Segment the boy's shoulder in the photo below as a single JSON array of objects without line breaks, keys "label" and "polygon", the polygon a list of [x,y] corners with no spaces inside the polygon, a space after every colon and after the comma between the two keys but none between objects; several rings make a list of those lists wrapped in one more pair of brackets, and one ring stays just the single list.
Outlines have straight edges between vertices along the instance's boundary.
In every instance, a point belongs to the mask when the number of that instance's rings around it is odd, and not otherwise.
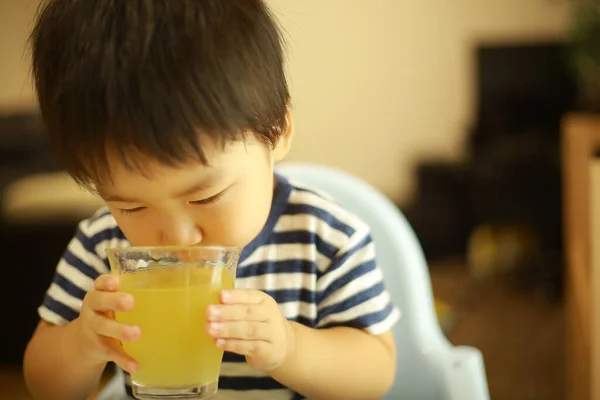
[{"label": "boy's shoulder", "polygon": [[[106,206],[99,209],[90,217],[81,221],[79,224],[77,234],[82,244],[92,246],[104,245],[104,247],[109,247],[129,244],[127,239],[119,227],[115,219]],[[89,248],[90,252],[98,249]]]},{"label": "boy's shoulder", "polygon": [[357,231],[368,229],[368,225],[358,216],[344,207],[339,203],[328,193],[292,179],[288,180],[291,190],[288,201],[291,214],[302,214],[311,216],[319,219],[326,223],[351,236]]},{"label": "boy's shoulder", "polygon": [[370,234],[369,226],[358,216],[341,205],[332,196],[325,192],[293,179],[286,179],[289,189],[286,206],[274,227],[274,233],[288,232],[303,232],[308,233],[310,238],[317,242],[324,242],[327,246],[320,246],[328,249],[324,255],[332,258],[358,241],[362,240]]}]

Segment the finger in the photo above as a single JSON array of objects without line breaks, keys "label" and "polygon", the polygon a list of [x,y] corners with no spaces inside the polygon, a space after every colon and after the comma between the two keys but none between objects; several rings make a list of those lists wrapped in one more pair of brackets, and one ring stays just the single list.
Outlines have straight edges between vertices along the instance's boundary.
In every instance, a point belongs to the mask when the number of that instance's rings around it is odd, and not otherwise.
[{"label": "finger", "polygon": [[91,318],[90,326],[92,331],[101,336],[115,339],[121,341],[127,341],[132,342],[138,340],[141,335],[141,331],[138,326],[125,324],[119,322],[113,319],[104,316],[100,314],[97,314]]},{"label": "finger", "polygon": [[269,329],[269,325],[265,323],[249,322],[241,321],[223,323],[215,322],[210,322],[206,324],[206,328],[210,335],[216,338],[223,339],[261,340],[270,342],[272,338],[272,329]]},{"label": "finger", "polygon": [[132,295],[125,293],[93,290],[87,294],[84,301],[88,307],[97,312],[122,311],[129,311],[133,309],[135,301]]},{"label": "finger", "polygon": [[107,354],[107,359],[115,363],[122,369],[130,373],[135,373],[139,369],[139,365],[136,360],[129,356],[125,352],[119,343],[117,343],[113,345],[108,345],[106,350]]},{"label": "finger", "polygon": [[210,321],[243,321],[264,322],[268,320],[269,318],[264,306],[259,304],[234,304],[232,305],[212,305],[207,308],[207,319]]},{"label": "finger", "polygon": [[231,289],[229,290],[224,290],[220,292],[220,299],[223,304],[260,304],[268,298],[270,298],[265,293],[258,290],[244,289]]},{"label": "finger", "polygon": [[267,342],[262,341],[258,340],[249,340],[229,339],[225,339],[221,338],[216,340],[216,346],[226,351],[246,356],[250,356],[259,352],[264,351],[264,347],[268,346]]},{"label": "finger", "polygon": [[113,292],[118,290],[119,285],[119,281],[118,276],[109,274],[105,274],[98,277],[94,282],[94,289],[102,291],[109,291]]}]

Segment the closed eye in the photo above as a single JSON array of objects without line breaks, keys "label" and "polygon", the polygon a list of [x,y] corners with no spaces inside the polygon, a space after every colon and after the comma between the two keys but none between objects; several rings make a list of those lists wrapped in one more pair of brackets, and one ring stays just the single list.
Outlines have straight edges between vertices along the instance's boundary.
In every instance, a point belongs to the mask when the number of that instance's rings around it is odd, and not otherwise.
[{"label": "closed eye", "polygon": [[119,209],[119,213],[120,212],[122,216],[126,216],[143,210],[147,208],[145,207],[134,207],[136,208],[125,209],[123,208]]},{"label": "closed eye", "polygon": [[223,191],[215,195],[202,200],[190,201],[189,204],[196,205],[201,205],[212,204],[218,202],[222,197],[224,195],[225,191]]}]

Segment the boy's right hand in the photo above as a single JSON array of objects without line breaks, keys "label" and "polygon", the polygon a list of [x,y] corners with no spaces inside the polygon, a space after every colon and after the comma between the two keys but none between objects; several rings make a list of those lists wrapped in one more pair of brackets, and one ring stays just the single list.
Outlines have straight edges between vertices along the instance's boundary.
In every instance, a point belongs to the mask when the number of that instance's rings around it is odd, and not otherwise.
[{"label": "boy's right hand", "polygon": [[126,354],[121,345],[121,341],[137,341],[142,334],[139,327],[117,322],[114,318],[114,311],[126,312],[132,310],[135,302],[132,295],[118,292],[119,281],[117,276],[106,274],[95,279],[94,288],[85,296],[79,317],[71,323],[75,337],[75,341],[80,351],[92,360],[99,363],[114,362],[124,370],[130,372],[135,372],[138,368],[137,362]]}]

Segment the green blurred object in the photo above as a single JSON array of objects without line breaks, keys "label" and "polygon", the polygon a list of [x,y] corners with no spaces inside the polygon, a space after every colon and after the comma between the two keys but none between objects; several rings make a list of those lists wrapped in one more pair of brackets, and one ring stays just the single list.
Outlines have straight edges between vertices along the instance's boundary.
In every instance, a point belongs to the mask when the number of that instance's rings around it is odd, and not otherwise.
[{"label": "green blurred object", "polygon": [[571,31],[571,63],[577,76],[581,98],[581,105],[587,111],[600,112],[600,2],[597,0],[579,0],[575,5]]},{"label": "green blurred object", "polygon": [[454,325],[455,320],[453,310],[451,306],[446,302],[442,300],[436,298],[434,300],[435,308],[439,324],[445,334],[448,335]]}]

